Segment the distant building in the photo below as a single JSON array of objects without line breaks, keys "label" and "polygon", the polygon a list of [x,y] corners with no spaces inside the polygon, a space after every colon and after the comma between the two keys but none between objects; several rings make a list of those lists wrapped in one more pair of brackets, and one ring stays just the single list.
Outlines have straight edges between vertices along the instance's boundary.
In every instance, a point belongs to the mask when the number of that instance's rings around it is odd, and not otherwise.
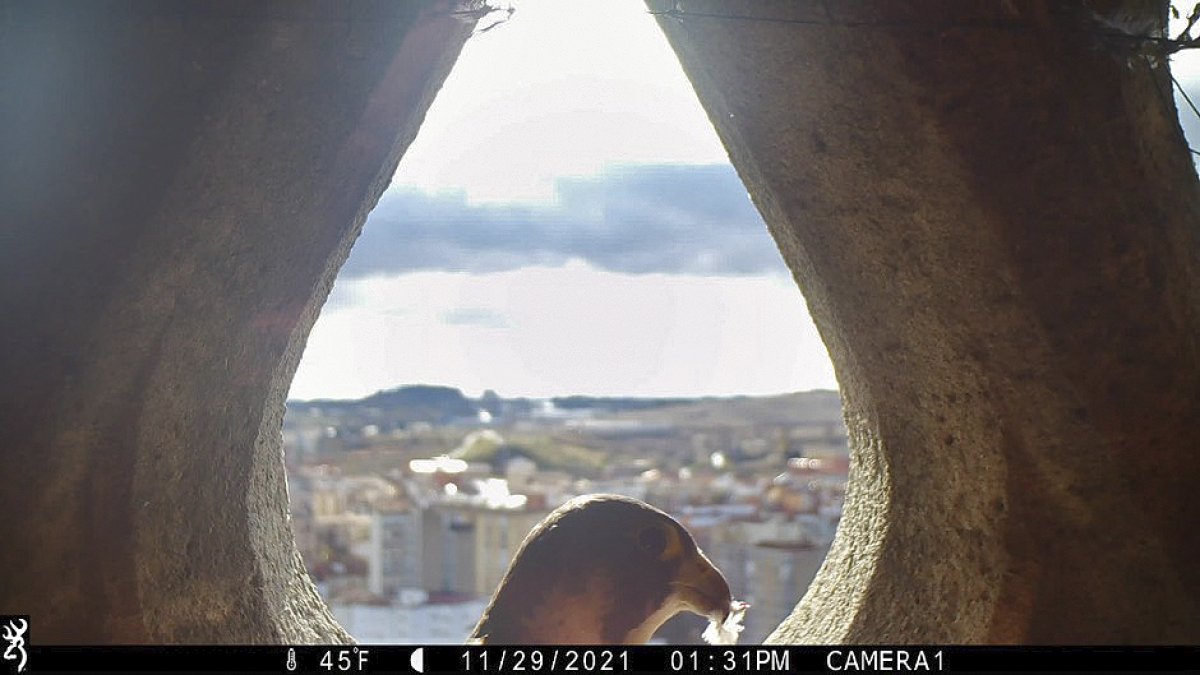
[{"label": "distant building", "polygon": [[711,555],[715,564],[722,570],[735,593],[752,605],[746,616],[741,642],[746,644],[759,643],[789,614],[807,589],[828,552],[828,543],[807,519],[775,519],[762,521],[732,521],[711,530]]},{"label": "distant building", "polygon": [[282,446],[285,454],[285,460],[289,466],[295,466],[311,460],[319,455],[321,450],[321,443],[325,435],[323,428],[310,425],[291,429],[284,429],[283,434]]},{"label": "distant building", "polygon": [[513,506],[490,505],[470,496],[457,499],[443,499],[430,504],[421,515],[421,588],[442,597],[490,597],[507,571],[509,564],[527,533],[549,513],[542,499],[523,501]]},{"label": "distant building", "polygon": [[549,511],[538,509],[494,509],[482,508],[475,511],[476,538],[475,569],[475,596],[489,598],[498,586],[518,548],[528,533],[547,515]]},{"label": "distant building", "polygon": [[371,516],[371,529],[368,559],[369,564],[368,589],[374,594],[386,597],[396,597],[403,589],[420,589],[422,584],[422,520],[420,512],[409,503],[401,501],[376,504],[376,510]]},{"label": "distant building", "polygon": [[752,582],[746,600],[753,607],[747,613],[741,642],[747,644],[759,644],[791,613],[810,585],[826,556],[828,548],[804,541],[764,541],[747,548],[745,560],[745,574]]},{"label": "distant building", "polygon": [[581,479],[575,482],[573,487],[575,494],[594,494],[599,493],[620,495],[645,501],[652,501],[649,496],[647,482],[628,479],[596,480]]},{"label": "distant building", "polygon": [[517,455],[509,460],[504,469],[504,475],[512,489],[523,492],[531,485],[538,472],[538,467],[535,462],[521,455]]},{"label": "distant building", "polygon": [[475,521],[469,505],[446,501],[433,503],[422,511],[422,581],[421,588],[440,597],[456,597],[467,598],[475,596]]}]

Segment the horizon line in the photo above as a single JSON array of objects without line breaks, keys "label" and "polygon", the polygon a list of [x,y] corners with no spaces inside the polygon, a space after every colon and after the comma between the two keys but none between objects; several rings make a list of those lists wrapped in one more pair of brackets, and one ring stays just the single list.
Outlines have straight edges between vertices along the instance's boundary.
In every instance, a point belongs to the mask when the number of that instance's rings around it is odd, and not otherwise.
[{"label": "horizon line", "polygon": [[353,402],[361,401],[376,395],[397,391],[402,389],[423,387],[456,390],[468,399],[480,399],[489,390],[502,399],[515,400],[519,399],[536,400],[546,400],[570,398],[655,400],[671,400],[676,399],[697,400],[756,398],[768,398],[798,394],[815,393],[831,393],[840,394],[840,389],[817,388],[766,393],[692,394],[664,394],[660,395],[572,393],[545,395],[503,395],[497,389],[488,388],[478,395],[470,395],[461,388],[452,385],[423,383],[409,383],[355,397],[286,398],[284,403]]}]

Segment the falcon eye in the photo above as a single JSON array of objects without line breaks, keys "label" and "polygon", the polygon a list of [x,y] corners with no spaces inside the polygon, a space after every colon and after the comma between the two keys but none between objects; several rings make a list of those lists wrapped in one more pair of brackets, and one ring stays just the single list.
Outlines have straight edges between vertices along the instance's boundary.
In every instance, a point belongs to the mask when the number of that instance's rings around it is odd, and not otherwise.
[{"label": "falcon eye", "polygon": [[661,527],[646,527],[638,535],[638,542],[642,549],[656,556],[660,556],[666,548],[667,540],[666,534]]}]

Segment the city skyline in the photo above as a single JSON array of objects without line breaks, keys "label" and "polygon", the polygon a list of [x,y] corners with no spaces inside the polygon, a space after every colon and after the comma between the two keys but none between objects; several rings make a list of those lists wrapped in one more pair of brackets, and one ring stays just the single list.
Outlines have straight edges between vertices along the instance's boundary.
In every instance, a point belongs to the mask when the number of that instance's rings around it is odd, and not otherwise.
[{"label": "city skyline", "polygon": [[[848,439],[837,392],[824,392],[731,401],[574,401],[556,412],[530,401],[492,397],[473,402],[445,389],[420,388],[354,402],[315,402],[290,406],[284,422],[283,441],[293,525],[299,549],[319,591],[343,626],[364,643],[462,643],[497,588],[529,532],[555,508],[585,494],[616,494],[646,502],[677,519],[726,579],[735,598],[751,603],[742,639],[759,642],[785,618],[817,572],[840,520],[849,464]],[[655,639],[678,644],[699,643],[704,619],[680,615],[661,628]]]}]

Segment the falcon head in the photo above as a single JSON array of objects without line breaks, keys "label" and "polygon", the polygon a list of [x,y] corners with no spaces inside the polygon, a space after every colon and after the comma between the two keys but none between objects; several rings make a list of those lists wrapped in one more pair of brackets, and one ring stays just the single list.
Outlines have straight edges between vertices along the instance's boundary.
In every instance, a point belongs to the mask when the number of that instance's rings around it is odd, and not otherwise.
[{"label": "falcon head", "polygon": [[574,499],[551,513],[527,535],[471,636],[473,642],[496,644],[644,644],[662,624],[681,611],[689,611],[723,624],[734,605],[727,581],[697,546],[685,528],[669,515],[638,500],[612,495],[590,495]]}]

